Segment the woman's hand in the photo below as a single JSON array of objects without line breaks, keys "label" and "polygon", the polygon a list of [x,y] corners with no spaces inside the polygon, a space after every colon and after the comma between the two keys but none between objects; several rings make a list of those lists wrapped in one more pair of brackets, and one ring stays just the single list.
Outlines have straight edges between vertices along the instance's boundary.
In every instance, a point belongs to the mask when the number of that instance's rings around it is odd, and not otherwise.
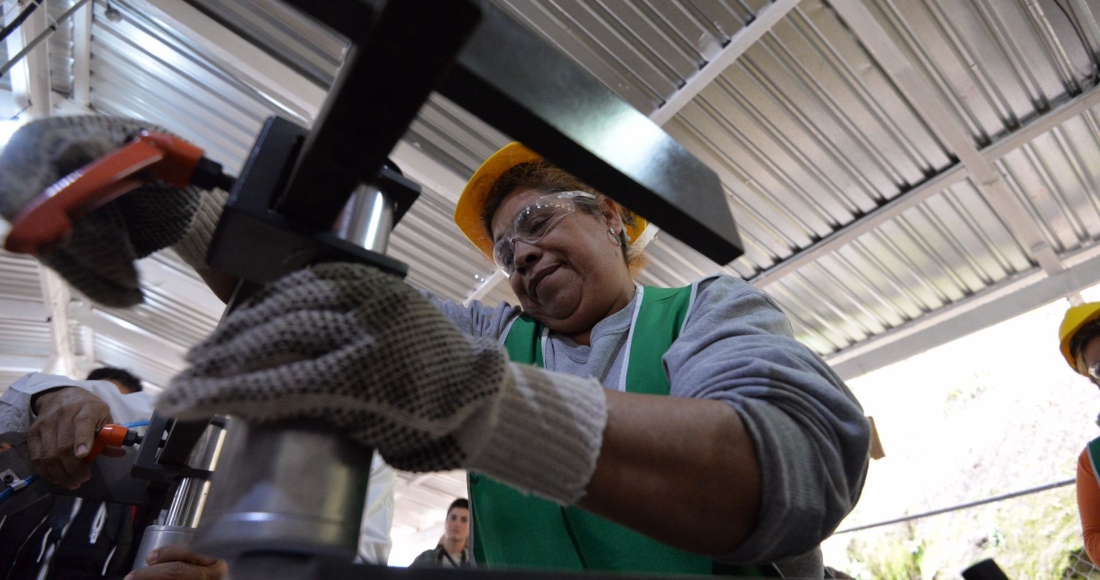
[{"label": "woman's hand", "polygon": [[525,365],[513,365],[494,339],[465,337],[430,301],[396,277],[360,264],[327,263],[288,276],[266,287],[228,316],[211,337],[188,353],[189,368],[175,378],[157,402],[161,414],[194,418],[228,413],[253,422],[308,418],[323,421],[379,452],[391,466],[412,472],[469,468],[566,505],[578,500],[592,474],[606,417],[605,397],[598,381],[553,373]]},{"label": "woman's hand", "polygon": [[[69,239],[60,246],[35,256],[94,301],[109,306],[126,307],[143,301],[134,261],[163,248],[174,246],[185,261],[197,268],[204,267],[206,248],[224,202],[224,194],[206,195],[198,188],[181,189],[161,183],[144,185],[75,221]],[[144,121],[100,116],[63,116],[36,120],[14,134],[0,157],[0,216],[13,223],[44,190],[75,171],[125,145],[133,135],[143,130],[165,131]]]}]

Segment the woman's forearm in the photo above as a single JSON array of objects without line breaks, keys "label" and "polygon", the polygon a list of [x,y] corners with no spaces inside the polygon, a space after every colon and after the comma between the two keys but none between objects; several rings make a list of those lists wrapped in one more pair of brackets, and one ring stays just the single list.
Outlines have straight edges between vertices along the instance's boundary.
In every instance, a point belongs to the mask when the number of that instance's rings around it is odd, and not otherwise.
[{"label": "woman's forearm", "polygon": [[745,540],[756,527],[761,498],[761,474],[754,446],[737,413],[726,404],[714,401],[641,395],[608,391],[608,421],[595,473],[579,506],[671,546],[693,552],[715,556],[733,549]]}]

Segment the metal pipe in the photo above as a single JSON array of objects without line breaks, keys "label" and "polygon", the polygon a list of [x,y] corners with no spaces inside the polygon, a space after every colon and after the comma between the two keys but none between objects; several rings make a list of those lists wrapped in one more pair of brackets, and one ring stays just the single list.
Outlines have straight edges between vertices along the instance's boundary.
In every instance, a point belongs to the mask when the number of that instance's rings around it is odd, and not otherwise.
[{"label": "metal pipe", "polygon": [[[223,463],[214,473],[205,515],[199,523],[194,544],[195,551],[228,560],[234,575],[247,578],[272,576],[291,577],[288,570],[307,566],[312,556],[335,556],[351,560],[356,554],[373,450],[356,443],[327,425],[306,421],[288,421],[254,425],[236,418],[229,423]],[[380,254],[385,253],[394,221],[394,204],[379,187],[367,184],[358,186],[346,204],[335,229],[338,237]],[[178,511],[169,513],[170,520],[187,521],[187,507],[181,500]]]},{"label": "metal pipe", "polygon": [[[146,557],[152,550],[174,543],[189,543],[194,539],[196,529],[202,518],[211,486],[209,481],[198,478],[187,477],[180,480],[169,504],[163,525],[150,526],[146,528],[135,556],[133,571],[146,566]],[[226,429],[212,422],[195,445],[187,462],[188,466],[199,469],[212,470],[216,467],[226,439]]]},{"label": "metal pipe", "polygon": [[199,478],[182,478],[178,485],[165,517],[165,524],[171,526],[195,528],[199,525],[210,487],[210,482]]},{"label": "metal pipe", "polygon": [[191,527],[164,525],[151,525],[146,528],[142,536],[141,542],[135,556],[132,570],[137,570],[147,566],[146,559],[149,553],[155,549],[171,544],[182,543],[189,543],[194,539],[195,529]]},{"label": "metal pipe", "polygon": [[49,37],[52,33],[56,31],[59,23],[72,16],[73,13],[90,0],[78,0],[74,5],[67,10],[41,33],[37,36],[15,55],[0,67],[0,77],[7,73],[12,67],[33,50],[36,46]]},{"label": "metal pipe", "polygon": [[1097,58],[1096,47],[1100,45],[1100,29],[1092,12],[1086,0],[1070,0],[1069,5],[1069,10],[1076,18],[1078,22],[1083,29],[1088,40],[1085,49],[1090,54],[1090,59],[1096,68],[1097,64]]},{"label": "metal pipe", "polygon": [[233,561],[246,553],[260,551],[282,554],[329,555],[352,559],[356,552],[373,450],[358,444],[327,426],[302,420],[250,425],[241,419],[230,421],[222,464],[214,473],[211,492],[194,544],[197,552]]},{"label": "metal pipe", "polygon": [[1075,77],[1073,64],[1061,43],[1058,36],[1038,0],[1026,0],[1026,4],[1049,46],[1058,55],[1054,60],[1056,65],[1065,76],[1065,80],[1070,86],[1074,92],[1079,92],[1081,88]]},{"label": "metal pipe", "polygon": [[[165,525],[196,528],[200,521],[210,488],[210,482],[204,479],[187,477],[180,480],[167,510]],[[215,468],[221,453],[226,437],[226,430],[216,424],[211,423],[193,449],[187,463],[191,467],[211,471]]]},{"label": "metal pipe", "polygon": [[3,28],[0,32],[0,42],[4,41],[13,32],[41,5],[43,0],[34,0],[32,4],[16,16],[14,20]]},{"label": "metal pipe", "polygon": [[337,226],[337,235],[343,239],[361,246],[369,250],[382,254],[386,252],[389,235],[393,228],[393,204],[384,192],[372,185],[360,185],[346,204]]}]

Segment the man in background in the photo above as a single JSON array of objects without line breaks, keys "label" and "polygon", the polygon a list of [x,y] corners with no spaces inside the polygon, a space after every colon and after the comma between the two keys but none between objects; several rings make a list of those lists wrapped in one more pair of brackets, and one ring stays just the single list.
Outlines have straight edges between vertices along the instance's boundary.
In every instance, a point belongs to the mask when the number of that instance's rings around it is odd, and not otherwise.
[{"label": "man in background", "polygon": [[469,501],[464,498],[458,498],[450,504],[445,517],[445,533],[436,547],[421,553],[408,567],[463,568],[475,567],[469,546],[470,518]]},{"label": "man in background", "polygon": [[[52,483],[75,489],[90,478],[90,471],[83,460],[90,448],[96,429],[107,423],[121,424],[148,420],[153,412],[156,396],[144,390],[140,379],[123,369],[104,367],[93,370],[84,381],[76,381],[63,376],[31,373],[14,382],[0,397],[0,432],[26,432],[32,452],[32,465],[36,473]],[[386,565],[392,544],[389,532],[393,521],[396,472],[375,453],[371,466],[369,488],[363,515],[357,562]],[[54,526],[45,527],[43,523],[78,518],[64,511],[64,505],[76,498],[47,498],[51,504],[35,505],[19,513],[19,518],[33,520],[33,529],[23,528],[23,536],[15,535],[16,526],[0,525],[0,579],[34,577],[36,568],[27,568],[24,575],[8,572],[20,570],[17,555],[7,553],[19,549],[38,557],[43,535]],[[134,575],[139,578],[172,578],[177,572],[204,578],[221,578],[226,572],[225,562],[189,553],[182,544],[159,550],[159,558]],[[51,569],[45,578],[120,578],[132,569],[134,554],[142,537],[139,529],[133,532],[132,546],[119,544],[98,569],[96,556],[84,555],[72,560],[81,571],[55,575]],[[112,537],[129,542],[128,536],[121,532]],[[37,529],[36,544],[27,533]],[[60,564],[70,559],[54,557],[54,564]],[[102,531],[94,537],[100,542],[104,537]],[[76,537],[70,528],[65,537]],[[132,506],[118,506],[133,513]],[[81,542],[92,539],[88,533]],[[91,521],[103,521],[100,515]],[[57,517],[51,518],[50,508]]]},{"label": "man in background", "polygon": [[[49,474],[74,489],[91,475],[82,458],[87,454],[95,429],[109,422],[125,423],[149,419],[156,397],[144,391],[140,379],[124,369],[104,367],[93,370],[84,381],[76,381],[63,376],[32,373],[16,381],[0,397],[0,432],[26,432],[37,441],[32,448],[32,463],[37,474]],[[54,579],[119,578],[129,572],[147,514],[132,506],[72,497],[47,496],[18,512],[8,516],[0,530],[0,578],[39,578]]]},{"label": "man in background", "polygon": [[128,371],[122,369],[110,367],[101,367],[90,372],[85,380],[104,380],[114,383],[122,395],[144,392],[141,380]]}]

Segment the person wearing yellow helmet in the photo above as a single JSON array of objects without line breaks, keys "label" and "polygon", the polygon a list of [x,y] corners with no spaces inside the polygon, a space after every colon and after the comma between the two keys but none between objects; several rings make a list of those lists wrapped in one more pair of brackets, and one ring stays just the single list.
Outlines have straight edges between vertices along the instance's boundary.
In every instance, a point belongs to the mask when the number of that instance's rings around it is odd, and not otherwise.
[{"label": "person wearing yellow helmet", "polygon": [[[1092,302],[1072,307],[1067,310],[1059,330],[1060,352],[1073,370],[1091,381],[1095,385],[1100,386],[1100,321],[1100,302]],[[1098,470],[1100,466],[1100,437],[1089,442],[1079,455],[1076,481],[1077,497],[1085,550],[1093,562],[1100,562],[1100,490]]]},{"label": "person wearing yellow helmet", "polygon": [[489,158],[470,179],[457,204],[454,220],[470,241],[505,273],[521,308],[439,305],[462,328],[503,341],[514,362],[537,365],[560,374],[596,378],[602,385],[608,411],[597,461],[576,507],[563,507],[476,472],[470,475],[474,550],[479,566],[585,569],[667,573],[731,573],[762,576],[776,570],[789,577],[823,577],[819,543],[853,507],[862,488],[870,433],[857,401],[828,366],[791,336],[790,323],[770,298],[738,278],[712,275],[680,289],[643,287],[634,282],[645,261],[641,252],[655,230],[647,221],[518,143],[511,143]]}]

